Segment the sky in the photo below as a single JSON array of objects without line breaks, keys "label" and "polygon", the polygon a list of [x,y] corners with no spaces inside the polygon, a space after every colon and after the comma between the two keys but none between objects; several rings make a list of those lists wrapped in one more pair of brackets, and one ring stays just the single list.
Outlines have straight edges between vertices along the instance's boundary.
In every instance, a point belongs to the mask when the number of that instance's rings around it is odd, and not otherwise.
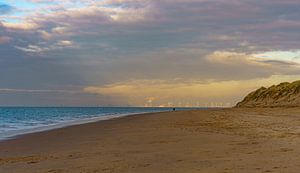
[{"label": "sky", "polygon": [[269,86],[282,82],[300,80],[300,0],[144,0],[0,0],[0,105],[7,106],[233,106],[251,91],[262,86]]}]

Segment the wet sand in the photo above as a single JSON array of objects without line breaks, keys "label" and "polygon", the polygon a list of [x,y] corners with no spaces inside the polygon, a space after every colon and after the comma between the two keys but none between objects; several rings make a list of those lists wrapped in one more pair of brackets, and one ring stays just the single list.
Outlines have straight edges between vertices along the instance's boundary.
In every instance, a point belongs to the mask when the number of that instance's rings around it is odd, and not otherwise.
[{"label": "wet sand", "polygon": [[54,130],[21,136],[11,140],[0,142],[0,173],[7,173],[101,173],[199,173],[260,172],[299,172],[300,168],[300,108],[240,109],[182,111],[136,115],[99,122],[73,126]]}]

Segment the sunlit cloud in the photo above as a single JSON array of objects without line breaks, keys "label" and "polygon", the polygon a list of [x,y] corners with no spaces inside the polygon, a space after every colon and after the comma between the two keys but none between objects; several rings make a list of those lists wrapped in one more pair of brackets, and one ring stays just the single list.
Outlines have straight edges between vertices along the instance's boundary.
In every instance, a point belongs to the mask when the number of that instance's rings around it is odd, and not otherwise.
[{"label": "sunlit cloud", "polygon": [[262,60],[264,59],[255,58],[254,56],[248,55],[244,53],[230,52],[222,52],[218,51],[211,54],[209,55],[205,58],[209,61],[213,63],[219,63],[227,65],[249,65],[265,67],[269,66],[271,64],[264,63]]},{"label": "sunlit cloud", "polygon": [[293,81],[299,78],[299,76],[288,76],[274,75],[268,78],[261,78],[249,80],[216,82],[218,81],[205,83],[198,81],[191,81],[187,83],[158,80],[144,80],[130,81],[122,83],[118,83],[107,85],[101,87],[93,86],[86,87],[82,90],[87,93],[106,95],[116,99],[128,101],[135,105],[144,106],[188,106],[204,106],[208,106],[211,102],[226,106],[231,106],[249,92],[262,86],[269,86],[284,81]]},{"label": "sunlit cloud", "polygon": [[2,44],[9,43],[11,40],[11,38],[6,36],[0,36],[0,44]]},{"label": "sunlit cloud", "polygon": [[38,24],[30,22],[14,23],[6,22],[2,22],[3,26],[8,29],[21,30],[28,30],[37,29],[39,27]]},{"label": "sunlit cloud", "polygon": [[40,45],[29,45],[25,47],[20,47],[18,46],[14,47],[25,52],[32,53],[44,53],[48,51],[52,51],[57,50],[68,48],[75,48],[79,47],[72,41],[66,40],[63,40],[56,42],[50,45],[46,45],[46,46],[41,43]]}]

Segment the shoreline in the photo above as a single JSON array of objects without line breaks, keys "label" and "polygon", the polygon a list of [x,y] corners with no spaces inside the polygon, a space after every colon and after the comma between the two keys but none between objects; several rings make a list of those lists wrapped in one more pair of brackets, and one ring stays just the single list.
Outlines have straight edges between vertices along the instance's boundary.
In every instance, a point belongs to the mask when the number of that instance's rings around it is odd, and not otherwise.
[{"label": "shoreline", "polygon": [[173,112],[152,113],[133,115],[102,121],[70,126],[52,130],[23,135],[16,138],[0,142],[0,173],[37,173],[44,172],[51,173],[92,172],[117,173],[121,172],[126,173],[144,172],[142,173],[161,172],[167,173],[198,172],[202,173],[219,172],[296,172],[300,169],[299,160],[300,148],[300,108],[262,108],[256,109],[248,108],[229,108],[225,109],[177,111]]},{"label": "shoreline", "polygon": [[17,139],[18,137],[22,137],[28,135],[36,133],[40,133],[54,130],[59,129],[67,128],[68,127],[86,124],[92,123],[96,123],[102,121],[110,120],[114,119],[121,118],[129,116],[139,115],[143,115],[148,114],[155,113],[172,112],[170,111],[161,111],[159,112],[148,112],[132,113],[128,113],[113,115],[108,115],[90,118],[86,118],[74,120],[64,121],[60,122],[56,124],[47,125],[33,128],[29,129],[23,129],[12,131],[7,133],[3,133],[4,135],[0,137],[0,143],[4,141]]},{"label": "shoreline", "polygon": [[[125,116],[138,115],[151,113],[172,112],[172,108],[166,108],[166,110],[154,111],[137,112],[119,113],[115,113],[104,115],[94,115],[93,117],[85,118],[80,118],[67,120],[63,120],[52,124],[50,124],[42,125],[44,124],[36,125],[36,127],[19,129],[15,130],[12,130],[0,133],[0,142],[5,140],[14,139],[20,136],[33,133],[46,131],[58,129],[63,128],[70,126],[83,124],[96,122],[101,121],[118,118],[125,117]],[[221,109],[219,108],[178,108],[176,109],[180,109],[176,111],[195,110],[218,109]],[[39,108],[57,108],[55,107],[38,107]],[[88,107],[81,107],[84,108],[90,108]],[[23,107],[25,108],[32,108],[28,107]],[[70,108],[68,107],[62,107],[65,108]],[[119,108],[123,108],[123,107],[116,107]],[[33,108],[37,108],[36,107],[32,107]],[[73,108],[77,108],[79,107],[75,107]],[[125,107],[124,108],[128,108],[129,107]],[[3,107],[6,108],[8,107]]]}]

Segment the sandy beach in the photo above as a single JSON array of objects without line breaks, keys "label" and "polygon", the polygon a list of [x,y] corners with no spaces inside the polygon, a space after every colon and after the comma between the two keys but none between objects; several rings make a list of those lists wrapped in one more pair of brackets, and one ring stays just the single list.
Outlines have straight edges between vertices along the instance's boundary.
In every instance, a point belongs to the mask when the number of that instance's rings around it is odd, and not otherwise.
[{"label": "sandy beach", "polygon": [[244,109],[237,109],[202,110],[192,111],[182,111],[136,115],[93,123],[79,125],[21,136],[14,139],[0,142],[0,173],[94,173],[98,172],[109,173],[154,173],[158,172],[167,173],[195,173],[201,172],[205,173],[228,172],[298,172],[300,168],[300,108],[278,108]]}]

